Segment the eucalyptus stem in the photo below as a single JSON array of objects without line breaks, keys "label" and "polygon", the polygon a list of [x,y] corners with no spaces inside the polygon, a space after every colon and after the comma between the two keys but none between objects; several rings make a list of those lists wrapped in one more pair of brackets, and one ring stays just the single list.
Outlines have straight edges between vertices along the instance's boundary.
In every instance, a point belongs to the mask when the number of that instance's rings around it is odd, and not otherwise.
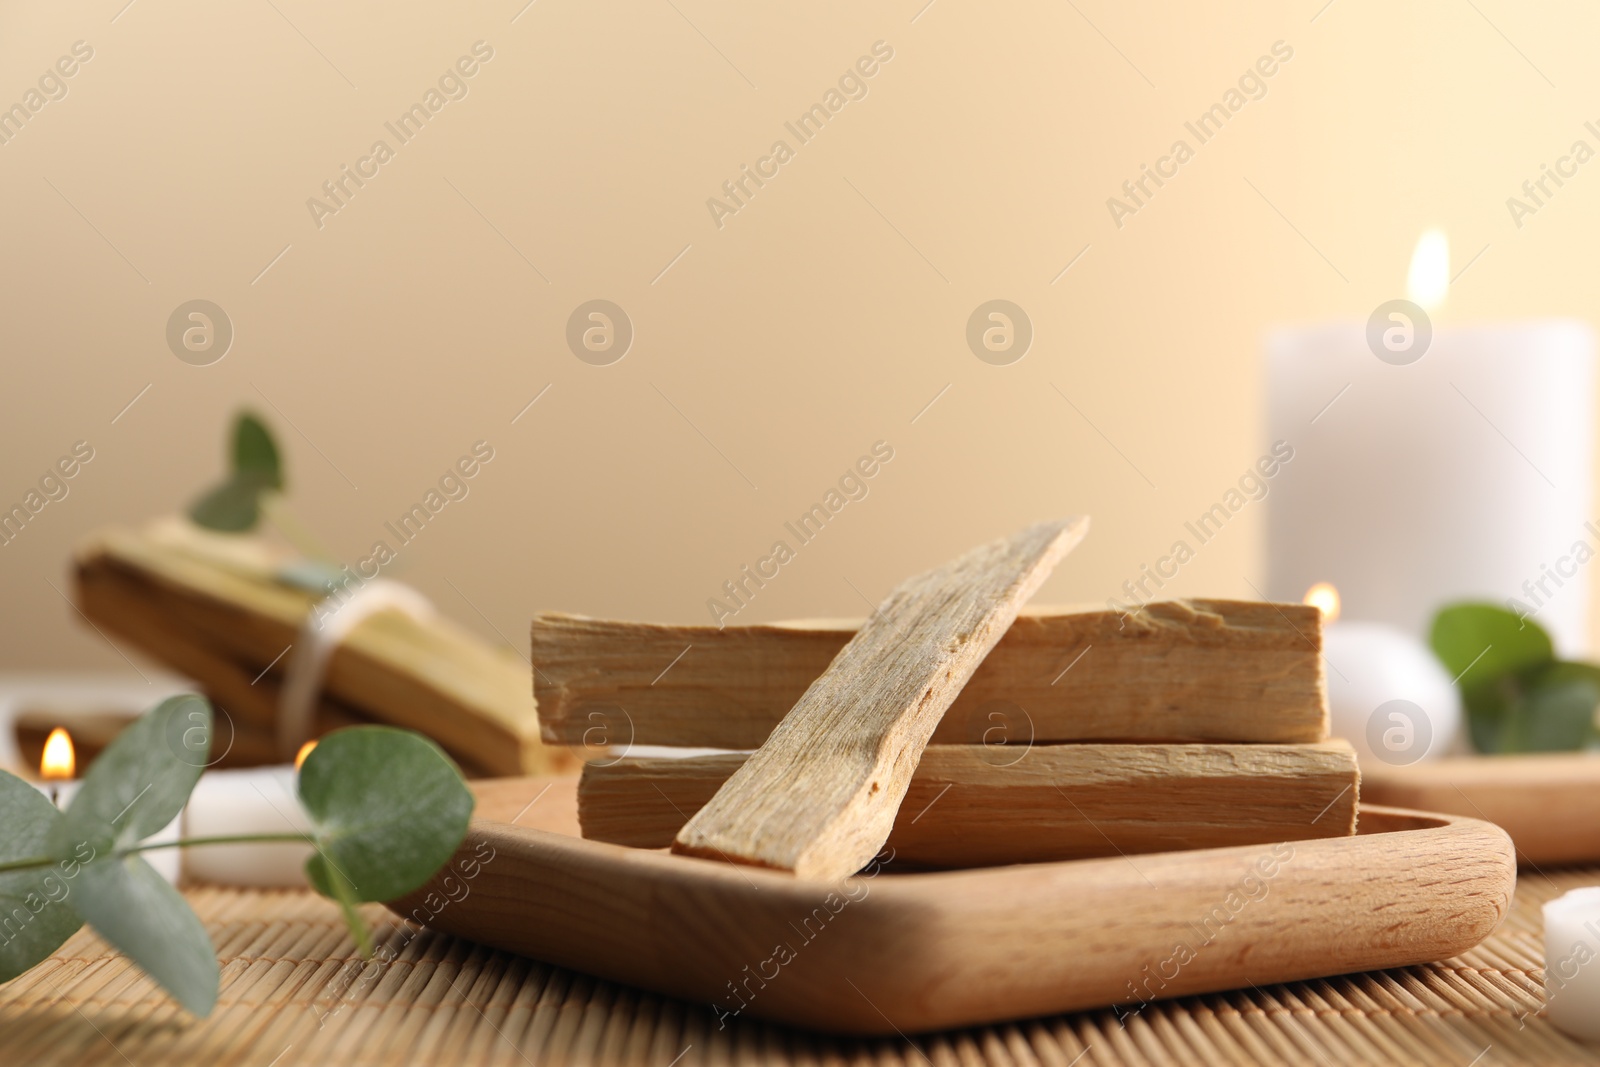
[{"label": "eucalyptus stem", "polygon": [[[248,843],[293,843],[314,844],[315,840],[311,835],[300,833],[227,835],[181,839],[172,841],[147,841],[128,848],[113,850],[111,858],[168,848],[184,848],[196,846]],[[71,857],[30,857],[0,863],[0,874],[11,871],[53,866]]]},{"label": "eucalyptus stem", "polygon": [[247,843],[292,843],[315,844],[315,839],[312,835],[303,833],[224,835],[181,839],[161,842],[147,841],[130,848],[117,850],[116,856],[168,848],[184,848],[195,846]]}]

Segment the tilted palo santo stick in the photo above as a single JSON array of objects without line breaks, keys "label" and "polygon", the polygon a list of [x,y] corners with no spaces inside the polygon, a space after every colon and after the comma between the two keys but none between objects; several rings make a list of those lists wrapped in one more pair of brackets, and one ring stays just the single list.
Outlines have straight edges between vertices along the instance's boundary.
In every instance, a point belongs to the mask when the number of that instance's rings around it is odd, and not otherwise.
[{"label": "tilted palo santo stick", "polygon": [[[887,842],[897,863],[937,867],[972,867],[1342,836],[1355,833],[1359,777],[1354,750],[1340,740],[1303,745],[957,745],[928,747],[918,765]],[[630,758],[585,766],[578,790],[578,816],[584,837],[642,848],[667,847],[686,819],[702,808],[746,758],[742,752],[683,758]]]},{"label": "tilted palo santo stick", "polygon": [[945,710],[1056,563],[1084,537],[1089,520],[1079,517],[1036,524],[1014,535],[976,548],[951,563],[899,584],[768,737],[675,837],[674,852],[788,870],[803,878],[844,879],[870,861],[886,840],[921,754]]},{"label": "tilted palo santo stick", "polygon": [[[968,682],[933,734],[933,743],[1053,742],[1086,740],[1301,743],[1327,738],[1320,612],[1306,605],[1195,599],[1152,603],[1132,614],[1093,609],[1025,608]],[[531,650],[542,735],[549,742],[580,745],[603,735],[612,742],[743,749],[758,747],[854,634],[858,624],[846,620],[718,627],[660,625],[545,613],[533,619]]]},{"label": "tilted palo santo stick", "polygon": [[[572,763],[571,755],[539,742],[526,664],[439,617],[424,624],[393,612],[380,612],[358,625],[330,656],[323,690],[364,716],[423,732],[473,766],[503,775],[555,770]],[[162,624],[181,633],[206,635],[202,647],[255,673],[269,668],[299,636],[300,626],[317,601],[312,595],[276,580],[269,564],[245,551],[231,551],[230,539],[166,523],[139,531],[107,530],[78,551],[79,583],[113,582],[132,595],[131,612],[119,623],[123,633],[137,643],[142,623]]]}]

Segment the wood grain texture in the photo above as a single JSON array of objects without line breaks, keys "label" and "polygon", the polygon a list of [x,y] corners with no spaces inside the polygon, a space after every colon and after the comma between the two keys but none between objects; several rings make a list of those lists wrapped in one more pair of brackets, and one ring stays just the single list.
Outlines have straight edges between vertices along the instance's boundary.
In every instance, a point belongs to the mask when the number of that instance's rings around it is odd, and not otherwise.
[{"label": "wood grain texture", "polygon": [[1463,815],[1493,822],[1509,832],[1521,860],[1534,865],[1600,861],[1600,758],[1583,752],[1518,755],[1456,757],[1398,767],[1368,761],[1363,791],[1379,802]]},{"label": "wood grain texture", "polygon": [[[173,538],[171,524],[140,531],[108,530],[78,549],[75,574],[79,605],[90,620],[217,691],[225,705],[253,723],[275,712],[275,700],[262,701],[249,679],[273,667],[261,684],[276,688],[285,649],[297,641],[299,628],[315,602],[310,594],[275,581],[251,559],[212,558]],[[471,766],[502,775],[554,770],[573,765],[570,754],[540,743],[527,665],[508,652],[491,647],[442,617],[423,623],[396,612],[379,612],[357,626],[329,659],[324,688],[330,698],[364,717],[422,731]]]},{"label": "wood grain texture", "polygon": [[862,868],[885,843],[920,756],[944,713],[973,672],[1056,564],[1087,533],[1088,519],[1079,517],[1040,523],[970,551],[950,563],[909,579],[896,587],[761,746],[682,829],[672,844],[674,851],[791,871],[802,878],[837,880]]},{"label": "wood grain texture", "polygon": [[[1099,609],[1026,607],[979,667],[935,730],[933,743],[985,743],[1001,731],[1012,743],[1092,740],[1305,743],[1327,738],[1321,614],[1307,605],[1193,599],[1153,603],[1132,616]],[[547,613],[534,617],[530,652],[539,669],[535,684],[542,735],[549,742],[583,746],[600,737],[625,743],[752,749],[760,745],[855,633],[858,622],[818,620],[758,626],[669,626]]]},{"label": "wood grain texture", "polygon": [[[1493,932],[1505,914],[1516,879],[1511,845],[1503,830],[1478,820],[1364,806],[1359,836],[1309,841],[939,873],[895,874],[893,868],[837,886],[817,885],[776,872],[612,845],[476,818],[459,855],[487,857],[467,897],[435,909],[450,887],[432,884],[390,906],[404,916],[421,907],[435,929],[705,1006],[719,1014],[772,1019],[818,1030],[891,1036],[1382,968],[1418,965],[1466,951]],[[509,789],[531,799],[543,785],[524,779]]]},{"label": "wood grain texture", "polygon": [[[923,754],[887,842],[898,864],[952,869],[1350,835],[1355,832],[1359,781],[1355,753],[1346,741],[1309,745],[1152,745],[932,746]],[[634,758],[585,766],[578,795],[580,821],[586,838],[643,848],[663,848],[744,761],[743,753],[685,758]]]}]

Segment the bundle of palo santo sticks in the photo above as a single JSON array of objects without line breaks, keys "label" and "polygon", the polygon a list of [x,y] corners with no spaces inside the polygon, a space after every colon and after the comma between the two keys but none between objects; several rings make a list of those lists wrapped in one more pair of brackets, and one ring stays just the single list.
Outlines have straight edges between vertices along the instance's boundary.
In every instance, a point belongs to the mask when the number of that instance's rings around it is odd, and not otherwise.
[{"label": "bundle of palo santo sticks", "polygon": [[[585,837],[833,878],[853,874],[887,846],[898,863],[930,867],[991,865],[1348,835],[1355,832],[1360,775],[1349,744],[1328,739],[1319,613],[1301,605],[1195,600],[1148,604],[1139,612],[1020,610],[1057,560],[1082,538],[1088,521],[1072,519],[1034,526],[901,584],[864,622],[819,622],[725,628],[651,625],[545,613],[533,621],[531,651],[543,738],[554,745],[610,745],[615,755],[586,764],[579,787],[579,819]],[[650,757],[626,754],[635,744],[734,751]]]},{"label": "bundle of palo santo sticks", "polygon": [[[322,598],[288,578],[298,560],[257,538],[209,533],[175,518],[134,530],[107,530],[79,548],[75,562],[75,601],[87,621],[199,684],[219,712],[214,748],[225,764],[280,763],[295,753],[283,750],[279,724],[285,673],[302,643],[303,627]],[[540,742],[526,663],[506,649],[490,646],[440,615],[416,618],[397,611],[380,611],[352,628],[332,650],[322,673],[308,732],[313,737],[341,726],[376,721],[418,730],[436,740],[470,775],[549,774],[577,766],[568,750]]]}]

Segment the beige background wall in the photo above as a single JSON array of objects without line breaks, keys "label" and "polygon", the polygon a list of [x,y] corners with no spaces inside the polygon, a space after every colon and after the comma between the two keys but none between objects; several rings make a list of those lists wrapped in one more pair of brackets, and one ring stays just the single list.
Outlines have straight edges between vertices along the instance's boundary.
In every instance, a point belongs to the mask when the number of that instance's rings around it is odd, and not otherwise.
[{"label": "beige background wall", "polygon": [[[738,619],[858,613],[902,575],[1039,516],[1089,511],[1095,530],[1044,589],[1045,600],[1102,600],[1154,558],[1261,453],[1259,332],[1273,322],[1365,315],[1401,290],[1412,243],[1428,225],[1448,230],[1460,262],[1490,246],[1454,287],[1444,320],[1566,313],[1595,320],[1600,161],[1591,164],[1519,231],[1504,201],[1600,117],[1600,74],[1589,55],[1600,14],[1577,2],[1528,7],[1497,1],[1201,4],[895,2],[739,5],[692,1],[417,4],[99,0],[0,4],[0,106],[15,102],[79,39],[95,54],[0,152],[7,229],[0,251],[0,500],[11,504],[77,439],[91,441],[96,459],[0,555],[4,667],[122,666],[61,598],[70,545],[97,527],[178,509],[220,470],[223,427],[241,403],[262,410],[286,442],[295,506],[346,558],[358,556],[478,438],[496,457],[393,567],[466,623],[524,644],[525,619],[542,607],[680,621],[706,618],[705,602],[879,438],[896,457]],[[1280,39],[1295,51],[1254,101],[1119,230],[1104,203]],[[716,228],[704,203],[881,39],[895,57],[745,208]],[[304,203],[481,39],[495,57],[320,230]],[[1249,511],[1184,569],[1172,592],[1247,596],[1261,572],[1260,513]],[[638,334],[626,359],[605,368],[580,363],[563,342],[568,314],[595,296],[626,308]],[[205,368],[180,363],[163,340],[171,310],[197,296],[222,305],[238,332],[227,358]],[[968,314],[996,296],[1021,304],[1037,330],[1030,354],[1007,368],[980,363],[963,340]]]}]

